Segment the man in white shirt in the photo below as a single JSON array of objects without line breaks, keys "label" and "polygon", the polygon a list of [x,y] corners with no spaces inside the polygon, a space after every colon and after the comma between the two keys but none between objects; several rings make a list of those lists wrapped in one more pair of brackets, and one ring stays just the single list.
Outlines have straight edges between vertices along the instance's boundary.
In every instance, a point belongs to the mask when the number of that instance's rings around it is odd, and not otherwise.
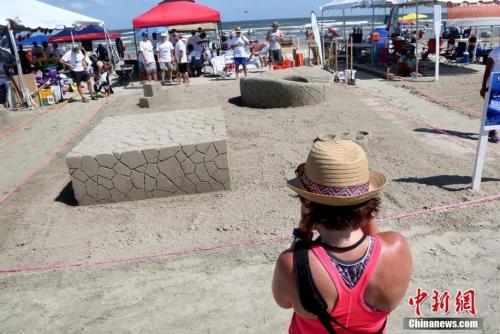
[{"label": "man in white shirt", "polygon": [[157,46],[157,50],[158,54],[159,64],[161,72],[161,82],[165,81],[165,72],[168,72],[169,79],[169,83],[172,83],[172,62],[174,47],[167,37],[168,37],[167,33],[163,32],[160,34],[161,39]]},{"label": "man in white shirt", "polygon": [[266,38],[269,44],[269,51],[270,55],[269,60],[269,69],[271,69],[273,65],[278,65],[281,61],[281,46],[280,42],[284,41],[284,33],[280,31],[278,22],[274,22],[272,25],[272,29],[268,31]]},{"label": "man in white shirt", "polygon": [[185,85],[189,84],[188,65],[187,52],[186,45],[182,39],[179,33],[176,33],[175,36],[176,41],[175,50],[175,56],[179,71],[181,75],[181,82],[187,84]]},{"label": "man in white shirt", "polygon": [[246,50],[246,45],[250,45],[250,41],[241,32],[241,28],[236,26],[235,31],[235,36],[231,40],[229,44],[233,50],[234,60],[237,80],[239,76],[239,70],[240,64],[243,68],[245,78],[247,75],[247,62],[248,56]]},{"label": "man in white shirt", "polygon": [[81,85],[82,81],[87,83],[87,87],[91,97],[94,101],[96,98],[93,93],[91,79],[89,74],[87,70],[89,65],[85,59],[85,57],[78,45],[73,44],[70,51],[66,52],[59,62],[71,69],[71,76],[74,82],[76,83],[78,92],[81,97],[83,103],[89,102],[83,95],[83,91]]},{"label": "man in white shirt", "polygon": [[156,63],[154,55],[154,50],[153,46],[151,42],[148,38],[147,32],[142,32],[142,39],[139,44],[139,51],[144,61],[144,66],[147,76],[147,80],[150,81],[152,80],[155,81],[157,80],[157,74],[156,76],[157,70]]}]

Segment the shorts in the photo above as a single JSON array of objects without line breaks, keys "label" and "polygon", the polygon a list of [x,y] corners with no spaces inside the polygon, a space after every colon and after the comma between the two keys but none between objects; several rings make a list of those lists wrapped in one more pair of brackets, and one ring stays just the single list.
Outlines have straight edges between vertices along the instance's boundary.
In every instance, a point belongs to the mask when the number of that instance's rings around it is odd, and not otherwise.
[{"label": "shorts", "polygon": [[277,49],[279,50],[270,50],[269,53],[270,51],[269,57],[269,61],[273,64],[279,64],[281,61],[281,49]]},{"label": "shorts", "polygon": [[243,65],[247,65],[247,58],[245,57],[234,57],[234,62],[236,66]]},{"label": "shorts", "polygon": [[145,64],[145,71],[148,73],[153,73],[157,72],[157,70],[156,63],[154,62],[150,63]]},{"label": "shorts", "polygon": [[71,71],[71,77],[75,83],[79,84],[82,82],[86,82],[90,80],[89,74],[85,71]]},{"label": "shorts", "polygon": [[173,66],[171,62],[160,62],[159,65],[160,70],[166,70],[171,71],[173,68]]},{"label": "shorts", "polygon": [[260,57],[268,57],[269,53],[269,45],[267,45],[263,48],[262,48],[259,54]]},{"label": "shorts", "polygon": [[188,69],[188,63],[179,63],[178,66],[179,72],[182,73],[186,73]]}]

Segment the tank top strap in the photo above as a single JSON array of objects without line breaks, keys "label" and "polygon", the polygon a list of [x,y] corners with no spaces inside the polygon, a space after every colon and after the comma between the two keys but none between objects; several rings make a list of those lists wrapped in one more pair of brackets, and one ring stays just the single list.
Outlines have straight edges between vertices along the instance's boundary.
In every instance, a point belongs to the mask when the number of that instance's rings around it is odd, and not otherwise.
[{"label": "tank top strap", "polygon": [[[350,293],[350,290],[345,283],[342,278],[340,274],[333,265],[330,258],[323,247],[319,244],[315,244],[312,248],[313,252],[327,272],[332,280],[337,290],[342,289],[346,293]],[[339,295],[341,294],[339,290]]]}]

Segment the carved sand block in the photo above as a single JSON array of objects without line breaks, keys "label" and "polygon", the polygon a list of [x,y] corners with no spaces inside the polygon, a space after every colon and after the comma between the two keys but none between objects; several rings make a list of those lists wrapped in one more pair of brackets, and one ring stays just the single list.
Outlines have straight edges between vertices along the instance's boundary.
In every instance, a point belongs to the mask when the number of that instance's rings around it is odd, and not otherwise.
[{"label": "carved sand block", "polygon": [[106,118],[87,135],[65,158],[69,170],[76,199],[80,205],[115,202],[226,190],[230,190],[230,180],[227,153],[227,145],[224,118],[220,107],[194,110],[184,110]]},{"label": "carved sand block", "polygon": [[139,100],[139,107],[142,108],[152,108],[156,99],[161,93],[161,86],[159,82],[151,82],[147,83],[143,83],[143,91],[144,97],[140,97]]},{"label": "carved sand block", "polygon": [[247,106],[258,108],[273,108],[296,107],[317,104],[323,102],[327,99],[328,91],[332,87],[334,78],[332,74],[318,68],[304,67],[297,67],[284,70],[278,70],[261,74],[261,75],[249,78],[244,78],[240,80],[240,89],[242,101]]}]

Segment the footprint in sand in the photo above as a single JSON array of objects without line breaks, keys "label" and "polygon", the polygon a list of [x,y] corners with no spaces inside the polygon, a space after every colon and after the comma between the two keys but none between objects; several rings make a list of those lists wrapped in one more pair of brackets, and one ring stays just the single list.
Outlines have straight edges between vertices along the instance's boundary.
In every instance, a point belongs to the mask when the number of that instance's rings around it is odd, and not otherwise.
[{"label": "footprint in sand", "polygon": [[322,133],[318,135],[315,141],[329,141],[337,139],[348,140],[354,141],[363,147],[369,143],[372,138],[372,134],[368,131],[361,130],[356,132],[344,132],[340,134],[336,134]]}]

